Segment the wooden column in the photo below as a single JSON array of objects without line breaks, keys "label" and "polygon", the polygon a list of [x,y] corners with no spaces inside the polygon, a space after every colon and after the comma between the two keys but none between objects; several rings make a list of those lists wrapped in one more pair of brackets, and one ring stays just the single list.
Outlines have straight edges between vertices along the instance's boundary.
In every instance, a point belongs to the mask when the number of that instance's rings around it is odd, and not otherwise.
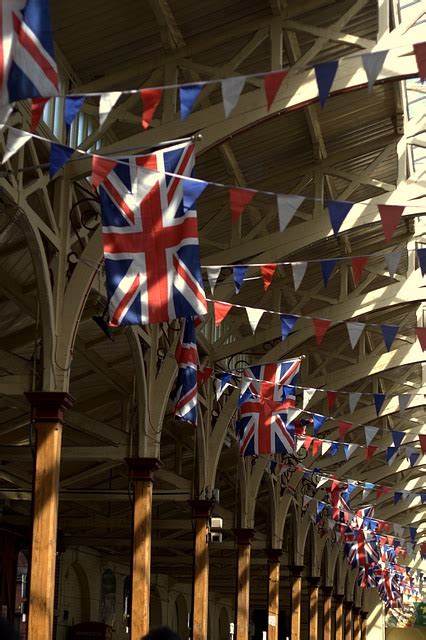
[{"label": "wooden column", "polygon": [[130,640],[140,640],[149,630],[151,566],[151,541],[153,472],[159,468],[161,462],[155,458],[131,458],[125,460],[129,468],[129,477],[133,485],[133,519],[132,542],[131,577],[130,631]]},{"label": "wooden column", "polygon": [[28,640],[51,640],[53,631],[56,553],[61,445],[64,411],[72,406],[73,400],[66,392],[32,392],[25,394],[31,405],[31,421],[35,429],[35,461],[33,485],[32,506],[33,515],[31,553],[28,625]]},{"label": "wooden column", "polygon": [[331,640],[332,632],[331,607],[332,591],[332,587],[324,586],[322,590],[323,594],[323,640]]},{"label": "wooden column", "polygon": [[235,636],[235,640],[247,640],[249,632],[249,609],[250,587],[250,569],[251,541],[254,536],[254,530],[247,528],[234,529],[237,546],[237,575],[235,617],[236,632]]},{"label": "wooden column", "polygon": [[367,640],[367,622],[368,612],[361,610],[360,616],[361,620],[361,640]]},{"label": "wooden column", "polygon": [[317,640],[318,636],[318,621],[319,599],[319,589],[320,577],[309,577],[308,580],[310,601],[309,610],[309,640]]},{"label": "wooden column", "polygon": [[349,601],[344,603],[344,614],[345,612],[344,621],[344,640],[353,640],[352,636],[353,626],[352,617],[353,603]]},{"label": "wooden column", "polygon": [[268,568],[268,627],[267,636],[268,640],[278,640],[279,601],[280,573],[280,558],[282,553],[282,549],[270,549],[266,551]]},{"label": "wooden column", "polygon": [[209,500],[194,500],[190,502],[192,509],[192,516],[195,522],[194,541],[194,563],[193,586],[192,611],[191,619],[192,631],[192,640],[207,640],[208,624],[208,599],[209,577],[209,557],[208,538],[209,522],[215,501]]},{"label": "wooden column", "polygon": [[344,611],[343,604],[344,596],[339,594],[335,596],[335,640],[344,640]]},{"label": "wooden column", "polygon": [[304,566],[292,566],[290,569],[292,578],[291,587],[291,640],[300,640],[301,634],[301,607],[302,585],[302,578],[301,576]]},{"label": "wooden column", "polygon": [[359,607],[354,607],[353,610],[353,639],[356,640],[361,640],[361,608]]}]

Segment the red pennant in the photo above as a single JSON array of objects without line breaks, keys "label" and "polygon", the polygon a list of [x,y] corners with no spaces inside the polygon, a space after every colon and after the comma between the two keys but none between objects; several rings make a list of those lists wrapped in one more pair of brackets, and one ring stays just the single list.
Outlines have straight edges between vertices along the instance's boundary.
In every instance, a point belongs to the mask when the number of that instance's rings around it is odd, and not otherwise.
[{"label": "red pennant", "polygon": [[312,436],[305,436],[305,437],[303,445],[307,452],[308,451],[309,451],[310,446],[315,437]]},{"label": "red pennant", "polygon": [[266,291],[269,287],[272,281],[273,276],[277,268],[277,264],[267,264],[261,266],[261,271],[263,278],[264,284],[264,288]]},{"label": "red pennant", "polygon": [[337,396],[337,392],[332,390],[330,390],[326,392],[327,398],[328,411],[331,412],[335,404]]},{"label": "red pennant", "polygon": [[101,185],[104,181],[110,172],[114,169],[117,164],[117,161],[96,155],[92,155],[92,174],[91,178],[92,186],[95,189]]},{"label": "red pennant", "polygon": [[318,452],[321,446],[322,442],[322,440],[318,439],[315,438],[313,442],[312,449],[312,456],[315,456]]},{"label": "red pennant", "polygon": [[363,270],[368,261],[368,256],[361,256],[352,258],[352,268],[355,286],[358,286],[363,272]]},{"label": "red pennant", "polygon": [[422,452],[422,453],[426,453],[426,434],[419,434],[419,439]]},{"label": "red pennant", "polygon": [[365,448],[365,459],[368,460],[373,456],[378,448],[378,446],[376,445],[370,445],[366,447]]},{"label": "red pennant", "polygon": [[342,421],[338,421],[339,438],[342,443],[348,430],[352,427],[352,423],[350,422]]},{"label": "red pennant", "polygon": [[339,489],[341,484],[339,480],[332,480],[330,490],[331,494],[332,493]]},{"label": "red pennant", "polygon": [[145,129],[149,127],[156,110],[160,102],[162,95],[163,89],[142,89],[140,93],[143,105],[142,126]]},{"label": "red pennant", "polygon": [[426,327],[416,327],[416,334],[422,349],[424,352],[426,349]]},{"label": "red pennant", "polygon": [[377,499],[382,495],[384,495],[390,492],[390,487],[386,486],[378,486],[376,491],[376,495]]},{"label": "red pennant", "polygon": [[419,73],[419,76],[423,83],[426,79],[426,42],[422,42],[424,43],[419,43],[413,44],[414,54],[415,52],[416,61]]},{"label": "red pennant", "polygon": [[197,382],[199,386],[201,386],[209,379],[213,372],[213,368],[209,367],[205,367],[202,369],[198,369],[197,374]]},{"label": "red pennant", "polygon": [[264,76],[264,88],[268,107],[268,111],[269,111],[283,81],[288,74],[288,71],[275,71],[277,72],[270,73]]},{"label": "red pennant", "polygon": [[386,242],[390,242],[397,227],[400,221],[403,212],[405,207],[398,205],[378,205],[379,212],[382,222],[383,231],[385,236]]},{"label": "red pennant", "polygon": [[321,319],[317,318],[313,318],[314,331],[316,339],[317,346],[320,346],[326,332],[331,324],[331,320]]},{"label": "red pennant", "polygon": [[232,219],[232,223],[235,224],[239,219],[246,206],[250,203],[256,193],[253,191],[231,187],[229,191],[230,195],[230,203]]},{"label": "red pennant", "polygon": [[224,302],[220,302],[214,301],[214,308],[215,324],[216,326],[220,325],[231,309],[233,305]]},{"label": "red pennant", "polygon": [[35,132],[37,128],[43,113],[44,106],[48,102],[50,98],[40,97],[32,98],[31,109],[31,132]]}]

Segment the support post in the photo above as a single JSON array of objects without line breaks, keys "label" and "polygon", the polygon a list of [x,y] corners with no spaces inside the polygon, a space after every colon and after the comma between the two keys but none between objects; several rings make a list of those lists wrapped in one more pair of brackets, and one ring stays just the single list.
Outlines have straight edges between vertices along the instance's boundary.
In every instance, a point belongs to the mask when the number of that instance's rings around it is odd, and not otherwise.
[{"label": "support post", "polygon": [[343,606],[344,594],[336,594],[334,600],[335,598],[335,640],[344,640],[344,613]]},{"label": "support post", "polygon": [[368,612],[361,610],[360,616],[361,618],[361,640],[367,640],[367,622]]},{"label": "support post", "polygon": [[322,590],[323,594],[323,640],[331,640],[332,634],[331,606],[332,592],[333,588],[330,586],[324,586]]},{"label": "support post", "polygon": [[282,553],[282,549],[271,549],[266,550],[268,569],[268,625],[267,636],[268,640],[278,640],[279,601],[280,573],[280,558]]},{"label": "support post", "polygon": [[45,392],[29,392],[25,395],[31,406],[31,421],[35,429],[35,463],[33,484],[32,507],[33,512],[28,625],[28,640],[51,640],[53,631],[57,531],[59,491],[59,483],[62,429],[65,409],[72,407],[73,399],[65,392]]},{"label": "support post", "polygon": [[160,467],[160,461],[155,458],[130,458],[126,460],[129,470],[129,478],[133,484],[133,520],[132,543],[131,578],[130,634],[131,640],[140,640],[149,630],[150,598],[152,517],[152,503],[153,473]]},{"label": "support post", "polygon": [[195,522],[194,545],[194,572],[193,576],[192,621],[192,640],[207,640],[208,626],[208,598],[209,576],[209,558],[208,537],[209,521],[214,505],[214,500],[194,500],[190,502],[192,509],[192,517]]},{"label": "support post", "polygon": [[319,597],[319,589],[320,577],[309,577],[308,580],[310,601],[309,610],[309,640],[317,640],[318,636],[318,625]]},{"label": "support post", "polygon": [[236,626],[236,631],[235,640],[247,640],[249,632],[249,608],[250,586],[250,568],[251,546],[251,541],[255,533],[253,529],[246,528],[234,529],[237,546],[237,577],[236,600],[236,616],[235,620]]},{"label": "support post", "polygon": [[352,626],[353,628],[352,618],[353,602],[348,601],[344,603],[345,620],[344,621],[344,640],[352,640]]},{"label": "support post", "polygon": [[359,607],[354,607],[353,610],[353,640],[361,640],[361,608]]},{"label": "support post", "polygon": [[304,567],[296,565],[290,567],[292,579],[291,588],[291,608],[292,612],[291,617],[291,636],[292,640],[300,640],[301,634],[301,612],[302,578],[302,572]]}]

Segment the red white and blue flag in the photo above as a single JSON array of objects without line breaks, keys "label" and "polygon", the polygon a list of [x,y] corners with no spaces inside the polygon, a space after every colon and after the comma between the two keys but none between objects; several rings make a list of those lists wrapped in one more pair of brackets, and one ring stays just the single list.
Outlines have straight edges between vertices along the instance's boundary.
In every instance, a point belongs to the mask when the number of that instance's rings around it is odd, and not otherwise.
[{"label": "red white and blue flag", "polygon": [[174,415],[177,419],[197,424],[197,374],[199,361],[196,343],[196,336],[195,331],[196,321],[192,318],[183,318],[179,339],[175,354],[178,365],[178,373],[173,395]]},{"label": "red white and blue flag", "polygon": [[291,393],[286,393],[284,399],[282,385],[288,386],[297,385],[297,377],[300,370],[301,358],[275,363],[258,365],[245,369],[244,376],[247,385],[240,398],[240,418],[237,424],[237,430],[240,441],[240,452],[242,456],[293,451],[295,446],[294,437],[294,425],[288,421],[288,410],[295,407],[296,397]]},{"label": "red white and blue flag", "polygon": [[55,61],[48,0],[1,0],[0,5],[0,79],[1,105],[5,105],[21,99],[54,96],[58,94],[59,83],[57,66]]},{"label": "red white and blue flag", "polygon": [[184,143],[143,156],[131,157],[119,162],[109,174],[99,189],[101,201],[103,238],[108,299],[111,326],[166,322],[175,318],[197,316],[207,314],[207,304],[203,287],[199,256],[197,215],[193,202],[185,198],[184,182],[179,175],[191,176],[194,166],[194,145]]}]

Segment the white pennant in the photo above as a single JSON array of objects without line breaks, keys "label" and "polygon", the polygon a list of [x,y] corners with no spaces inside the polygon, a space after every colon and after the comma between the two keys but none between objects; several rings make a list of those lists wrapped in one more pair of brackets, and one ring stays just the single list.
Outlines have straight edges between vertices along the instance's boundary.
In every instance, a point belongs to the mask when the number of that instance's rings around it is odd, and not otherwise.
[{"label": "white pennant", "polygon": [[316,388],[307,388],[303,390],[303,409],[305,409],[306,408],[316,392]]},{"label": "white pennant", "polygon": [[404,501],[410,496],[410,492],[409,492],[405,490],[403,490],[402,493],[402,500]]},{"label": "white pennant", "polygon": [[326,441],[322,441],[321,446],[321,455],[325,455],[327,453],[331,446],[331,442]]},{"label": "white pennant", "polygon": [[3,163],[7,162],[21,147],[25,145],[32,136],[31,134],[14,128],[10,128],[8,133],[7,140],[5,148],[5,153],[3,157],[2,162]]},{"label": "white pennant", "polygon": [[362,500],[364,501],[367,497],[368,495],[371,491],[371,489],[363,489],[362,496]]},{"label": "white pennant", "polygon": [[377,427],[371,426],[364,426],[366,445],[369,446],[372,441],[377,433],[379,429]]},{"label": "white pennant", "polygon": [[311,502],[312,498],[312,497],[308,495],[304,495],[303,498],[303,508],[306,508],[309,503]]},{"label": "white pennant", "polygon": [[11,103],[0,107],[0,129],[3,129],[4,125],[6,124],[7,120],[13,109],[15,103]]},{"label": "white pennant", "polygon": [[215,286],[221,271],[221,267],[206,267],[207,271],[207,275],[211,291],[213,294]]},{"label": "white pennant", "polygon": [[414,552],[414,544],[410,542],[407,542],[406,545],[407,555],[410,559],[413,556]]},{"label": "white pennant", "polygon": [[330,531],[334,529],[336,524],[336,523],[333,519],[329,518],[327,520],[328,528]]},{"label": "white pennant", "polygon": [[367,76],[368,82],[368,89],[370,93],[374,84],[376,80],[382,69],[388,51],[386,50],[384,51],[379,51],[371,53],[367,53],[362,55],[362,60],[363,66]]},{"label": "white pennant", "polygon": [[403,526],[396,523],[393,523],[394,532],[396,537],[398,538],[403,536],[404,534],[404,528]]},{"label": "white pennant", "polygon": [[302,413],[302,410],[297,408],[293,408],[289,407],[287,410],[287,424],[291,423],[296,420],[298,416]]},{"label": "white pennant", "polygon": [[257,327],[260,320],[264,313],[263,309],[254,308],[250,307],[246,307],[246,310],[249,322],[252,329],[253,335],[255,332]]},{"label": "white pennant", "polygon": [[302,437],[298,437],[296,441],[296,452],[297,452],[304,446],[304,442],[306,440]]},{"label": "white pennant", "polygon": [[411,455],[417,453],[416,449],[412,447],[407,446],[406,449],[406,457],[409,461],[411,456]]},{"label": "white pennant", "polygon": [[348,401],[349,399],[349,409],[351,415],[354,411],[357,405],[362,394],[359,392],[351,392],[350,391]]},{"label": "white pennant", "polygon": [[227,78],[221,81],[222,96],[225,115],[226,119],[235,107],[238,101],[245,84],[246,79],[245,75],[240,77],[235,77]]},{"label": "white pennant", "polygon": [[244,395],[251,383],[251,381],[249,378],[243,377],[241,383],[241,395]]},{"label": "white pennant", "polygon": [[408,403],[410,399],[410,395],[406,394],[401,394],[398,396],[399,404],[399,413],[401,417],[402,417],[407,407]]},{"label": "white pennant", "polygon": [[318,489],[324,485],[328,482],[329,478],[325,476],[320,476],[320,477],[316,485],[317,490]]},{"label": "white pennant", "polygon": [[295,262],[291,264],[295,291],[297,291],[305,275],[308,264],[308,262]]},{"label": "white pennant", "polygon": [[354,349],[358,342],[363,332],[365,327],[365,323],[353,322],[347,322],[346,324],[349,337],[352,349]]},{"label": "white pennant", "polygon": [[103,125],[110,112],[121,96],[121,92],[114,91],[112,92],[103,93],[100,97],[99,106],[99,120],[100,126],[104,126]]},{"label": "white pennant", "polygon": [[384,255],[388,271],[391,278],[393,277],[398,267],[401,257],[401,252],[391,252]]},{"label": "white pennant", "polygon": [[284,231],[287,226],[295,214],[297,210],[304,200],[305,199],[303,196],[295,195],[277,195],[277,202],[279,221],[279,225],[280,231]]},{"label": "white pennant", "polygon": [[346,460],[349,460],[350,457],[355,451],[359,446],[359,445],[355,443],[352,443],[345,445],[344,450]]}]

